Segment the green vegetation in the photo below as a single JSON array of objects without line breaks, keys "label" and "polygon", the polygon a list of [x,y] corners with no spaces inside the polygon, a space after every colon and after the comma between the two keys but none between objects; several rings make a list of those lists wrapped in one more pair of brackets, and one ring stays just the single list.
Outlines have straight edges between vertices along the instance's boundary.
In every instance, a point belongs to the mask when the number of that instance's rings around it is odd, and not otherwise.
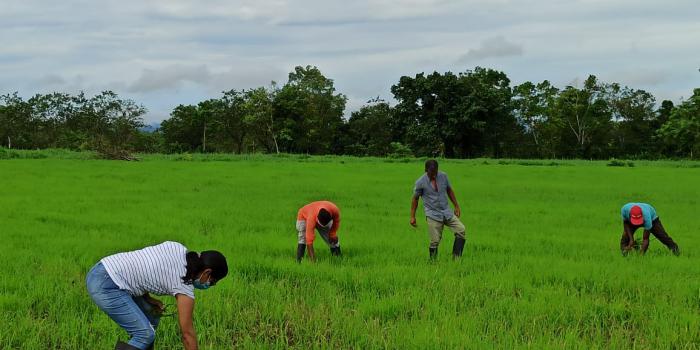
[{"label": "green vegetation", "polygon": [[354,111],[346,110],[347,96],[336,90],[334,81],[312,66],[296,66],[285,83],[240,90],[222,91],[222,95],[189,105],[177,105],[159,125],[143,129],[146,109],[132,100],[120,98],[115,92],[106,91],[91,97],[64,93],[38,94],[26,100],[16,93],[0,95],[0,145],[19,149],[60,148],[97,151],[102,158],[130,160],[133,152],[158,153],[191,152],[328,154],[362,156],[474,158],[481,157],[595,159],[623,158],[642,159],[696,159],[700,151],[700,88],[690,92],[690,97],[681,101],[659,101],[649,92],[611,82],[605,82],[592,75],[580,83],[558,87],[545,80],[539,83],[525,82],[514,86],[505,72],[479,67],[462,72],[424,73],[401,77],[391,86],[392,102],[376,96]]},{"label": "green vegetation", "polygon": [[[211,290],[197,293],[196,324],[202,349],[255,348],[516,348],[700,348],[700,256],[695,249],[700,243],[697,209],[700,192],[698,163],[635,161],[635,167],[606,166],[608,162],[491,160],[443,161],[440,168],[449,174],[462,208],[468,239],[463,260],[455,262],[449,257],[453,237],[446,232],[437,264],[428,263],[426,223],[420,221],[416,231],[407,224],[412,184],[422,171],[422,160],[341,157],[199,155],[144,156],[140,163],[80,159],[90,154],[68,153],[60,158],[26,159],[30,153],[11,151],[20,156],[0,161],[0,235],[3,247],[0,257],[0,349],[107,349],[126,334],[91,302],[84,287],[85,272],[103,256],[168,240],[180,241],[193,250],[218,249],[226,254],[232,267],[230,276]],[[331,199],[341,207],[343,219],[339,235],[345,256],[338,261],[322,246],[317,247],[319,262],[296,264],[294,221],[297,207],[316,199]],[[647,257],[621,257],[618,247],[621,230],[619,207],[632,199],[654,204],[671,236],[681,245],[682,255],[676,258],[653,238]],[[163,318],[157,337],[157,348],[179,348],[177,319]]]}]

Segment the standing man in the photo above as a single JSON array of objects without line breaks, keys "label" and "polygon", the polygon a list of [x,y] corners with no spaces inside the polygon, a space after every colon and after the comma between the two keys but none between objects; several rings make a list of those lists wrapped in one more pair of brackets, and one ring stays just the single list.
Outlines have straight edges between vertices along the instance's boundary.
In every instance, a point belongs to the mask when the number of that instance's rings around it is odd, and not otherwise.
[{"label": "standing man", "polygon": [[648,249],[650,233],[654,235],[657,239],[669,248],[675,255],[679,255],[679,247],[667,233],[662,225],[654,207],[646,203],[627,203],[622,207],[621,212],[623,223],[623,233],[620,244],[621,250],[624,256],[631,250],[638,249],[637,243],[634,238],[634,233],[639,227],[644,227],[643,239],[641,249],[641,254],[644,254]]},{"label": "standing man", "polygon": [[[442,238],[443,227],[446,226],[454,233],[455,237],[453,248],[453,258],[457,258],[461,257],[465,242],[465,227],[459,219],[461,211],[454,192],[446,174],[438,171],[438,161],[431,159],[426,161],[425,166],[425,174],[419,178],[416,182],[411,204],[410,220],[410,224],[415,227],[417,226],[415,216],[419,198],[423,197],[424,210],[426,217],[430,241],[429,252],[431,260],[437,258],[438,246]],[[448,195],[454,206],[454,214],[450,209],[447,199]]]},{"label": "standing man", "polygon": [[317,229],[322,239],[329,245],[332,256],[340,256],[341,254],[337,233],[340,223],[340,215],[338,207],[333,203],[329,201],[317,201],[308,204],[299,209],[297,217],[296,226],[298,234],[297,261],[300,263],[306,248],[308,248],[308,254],[311,261],[315,261],[315,252],[313,247],[313,243],[315,238],[315,232]]}]

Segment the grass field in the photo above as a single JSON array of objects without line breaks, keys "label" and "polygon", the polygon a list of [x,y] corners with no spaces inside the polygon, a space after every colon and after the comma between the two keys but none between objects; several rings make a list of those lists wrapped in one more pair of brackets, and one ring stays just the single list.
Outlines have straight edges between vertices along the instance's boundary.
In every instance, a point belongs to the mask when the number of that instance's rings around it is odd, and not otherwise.
[{"label": "grass field", "polygon": [[[93,304],[85,290],[85,272],[103,256],[169,240],[180,241],[192,250],[218,249],[227,256],[231,270],[228,278],[209,291],[198,291],[195,319],[201,349],[255,348],[390,348],[394,349],[459,348],[700,348],[700,223],[697,204],[700,199],[700,169],[693,164],[641,162],[634,167],[607,167],[604,162],[529,162],[482,160],[441,162],[441,170],[447,172],[460,201],[468,234],[464,258],[454,263],[449,255],[453,237],[446,231],[437,264],[428,263],[426,224],[420,219],[418,229],[410,228],[408,216],[413,183],[422,174],[422,162],[330,157],[202,157],[149,157],[134,163],[77,159],[0,159],[0,349],[111,349],[117,338],[126,339],[126,334]],[[296,234],[294,224],[297,208],[311,200],[330,199],[341,207],[342,223],[339,235],[344,257],[334,260],[319,239],[317,264],[295,263]],[[665,227],[681,247],[682,255],[676,258],[653,238],[647,256],[622,258],[618,249],[621,230],[619,207],[627,201],[648,201],[656,207]],[[157,349],[180,348],[176,318],[164,318],[157,334]]]}]

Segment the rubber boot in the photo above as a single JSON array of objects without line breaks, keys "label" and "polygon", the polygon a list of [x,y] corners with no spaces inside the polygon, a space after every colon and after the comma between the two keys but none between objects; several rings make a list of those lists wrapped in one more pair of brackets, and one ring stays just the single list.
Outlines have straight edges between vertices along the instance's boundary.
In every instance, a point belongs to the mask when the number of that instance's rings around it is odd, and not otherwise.
[{"label": "rubber boot", "polygon": [[456,237],[453,246],[453,259],[456,259],[461,257],[466,240],[464,238]]},{"label": "rubber boot", "polygon": [[671,248],[672,253],[676,256],[680,256],[680,250],[678,246],[676,245],[675,247]]},{"label": "rubber boot", "polygon": [[135,347],[121,341],[117,341],[116,345],[115,346],[115,350],[140,350],[139,348]]},{"label": "rubber boot", "polygon": [[296,257],[298,263],[300,263],[305,253],[306,244],[298,244],[297,248],[297,252]]},{"label": "rubber boot", "polygon": [[438,249],[437,247],[435,248],[429,248],[430,260],[436,260],[437,258]]},{"label": "rubber boot", "polygon": [[338,247],[332,248],[330,248],[332,256],[341,256],[341,250],[339,246]]}]

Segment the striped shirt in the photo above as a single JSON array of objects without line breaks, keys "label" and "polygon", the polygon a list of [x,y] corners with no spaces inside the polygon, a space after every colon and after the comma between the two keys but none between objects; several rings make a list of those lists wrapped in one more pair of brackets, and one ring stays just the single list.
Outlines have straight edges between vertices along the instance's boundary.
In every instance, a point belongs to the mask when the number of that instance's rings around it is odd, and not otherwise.
[{"label": "striped shirt", "polygon": [[182,278],[186,273],[186,258],[187,248],[180,243],[167,241],[163,243],[134,251],[115,254],[104,258],[101,261],[110,277],[119,288],[134,296],[139,296],[149,293],[160,295],[171,295],[182,294],[194,299],[194,286],[183,283]]}]

